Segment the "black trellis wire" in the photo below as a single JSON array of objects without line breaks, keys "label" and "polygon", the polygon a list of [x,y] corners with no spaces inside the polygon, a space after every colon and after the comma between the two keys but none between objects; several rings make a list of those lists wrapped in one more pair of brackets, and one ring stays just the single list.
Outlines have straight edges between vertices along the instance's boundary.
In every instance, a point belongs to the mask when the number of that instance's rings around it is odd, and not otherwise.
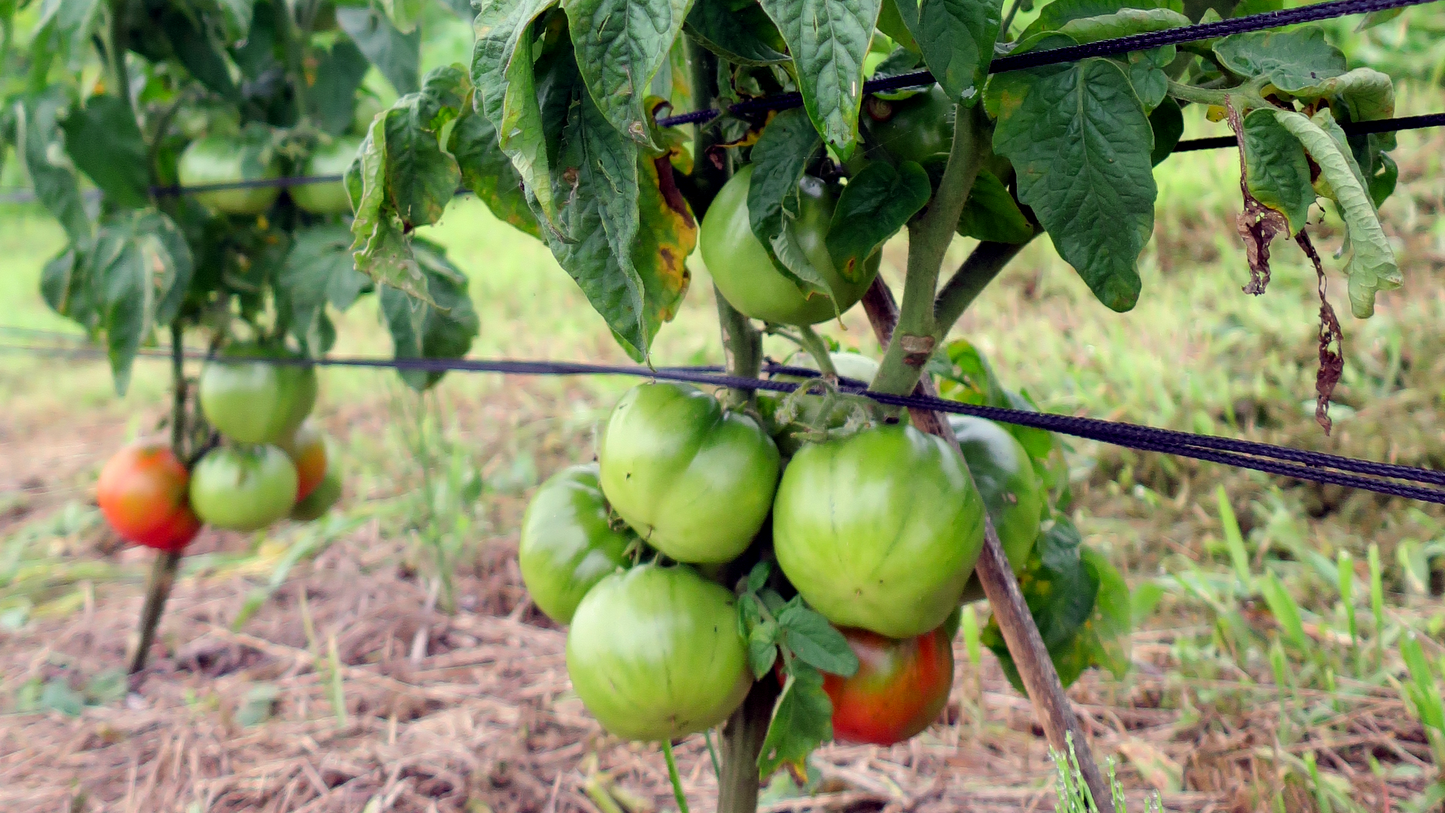
[{"label": "black trellis wire", "polygon": [[[1148,427],[1124,422],[969,404],[938,398],[893,395],[867,391],[865,382],[842,378],[838,385],[841,392],[864,396],[882,404],[979,417],[1013,425],[1026,426],[1131,449],[1190,458],[1300,480],[1370,491],[1379,494],[1445,505],[1445,472],[1366,460],[1251,441]],[[316,359],[283,359],[267,357],[255,361],[271,364],[386,369],[427,372],[464,372],[546,376],[619,375],[785,393],[795,390],[799,383],[775,379],[751,379],[725,375],[720,367],[666,367],[494,359],[456,359],[339,357]],[[102,357],[104,352],[95,347],[0,343],[0,351],[79,357]],[[770,375],[817,377],[816,371],[770,363],[763,368]],[[15,328],[0,328],[8,332],[41,336],[67,335]],[[169,358],[169,353],[142,349],[140,356]],[[185,355],[195,361],[207,358],[204,353],[194,352]]]},{"label": "black trellis wire", "polygon": [[[1109,39],[1091,43],[1004,56],[993,60],[988,73],[1001,73],[1167,46],[1357,14],[1362,14],[1429,3],[1437,0],[1331,0],[1302,7]],[[795,91],[742,101],[729,106],[726,112],[739,117],[754,117],[770,112],[802,107],[802,95]],[[863,93],[885,92],[932,85],[936,80],[928,70],[920,71],[865,81]],[[702,109],[659,119],[657,125],[666,127],[711,121],[725,111],[717,109]]]}]

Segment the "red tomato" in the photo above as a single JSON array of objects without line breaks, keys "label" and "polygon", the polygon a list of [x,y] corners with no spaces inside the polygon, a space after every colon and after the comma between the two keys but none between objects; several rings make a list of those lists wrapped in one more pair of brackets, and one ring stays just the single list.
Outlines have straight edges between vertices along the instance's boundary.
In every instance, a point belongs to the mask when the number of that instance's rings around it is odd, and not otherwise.
[{"label": "red tomato", "polygon": [[201,523],[189,505],[188,496],[189,473],[167,445],[158,441],[143,441],[124,448],[113,456],[102,469],[97,486],[98,502],[103,515],[118,535],[130,542],[166,551],[179,551],[198,534]]},{"label": "red tomato", "polygon": [[889,745],[909,739],[922,731],[936,719],[945,706],[952,685],[954,662],[951,641],[941,627],[914,638],[895,640],[865,630],[846,628],[841,630],[860,662],[859,670],[850,678],[824,673],[824,688],[833,703],[833,725],[835,741]]},{"label": "red tomato", "polygon": [[291,437],[279,444],[295,465],[298,478],[298,491],[296,499],[298,503],[310,495],[321,483],[327,471],[328,465],[328,453],[325,436],[308,420],[301,425]]}]

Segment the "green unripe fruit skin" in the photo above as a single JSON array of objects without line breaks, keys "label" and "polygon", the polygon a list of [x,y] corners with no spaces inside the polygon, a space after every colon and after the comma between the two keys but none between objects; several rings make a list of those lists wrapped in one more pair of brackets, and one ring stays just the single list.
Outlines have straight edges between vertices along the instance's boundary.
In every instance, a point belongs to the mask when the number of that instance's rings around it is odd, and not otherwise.
[{"label": "green unripe fruit skin", "polygon": [[[281,174],[279,162],[273,160],[258,173],[246,165],[246,152],[239,143],[219,136],[210,136],[191,143],[181,155],[178,165],[178,179],[181,185],[186,187],[276,178]],[[192,196],[204,206],[218,212],[234,215],[258,215],[268,210],[281,191],[278,186],[206,191],[196,193]]]},{"label": "green unripe fruit skin", "polygon": [[[775,268],[765,248],[751,230],[747,202],[753,165],[744,166],[720,191],[702,222],[698,246],[715,283],[729,304],[748,317],[782,324],[811,325],[835,318],[834,301],[821,294],[806,296],[796,285]],[[832,194],[819,180],[809,178],[800,185],[799,219],[793,225],[801,249],[838,297],[836,313],[845,312],[860,300],[877,274],[881,253],[876,253],[867,259],[861,280],[850,283],[838,273],[824,242],[836,203]]]},{"label": "green unripe fruit skin", "polygon": [[[343,181],[299,185],[289,188],[291,198],[299,208],[314,214],[323,215],[353,213],[352,205]],[[353,137],[340,137],[323,147],[318,148],[307,161],[302,171],[303,176],[310,177],[344,175],[351,165],[358,152],[362,139]]]},{"label": "green unripe fruit skin", "polygon": [[714,398],[691,386],[666,383],[646,383],[632,389],[618,402],[609,419],[599,453],[601,488],[614,509],[644,540],[670,558],[682,562],[704,564],[730,562],[747,548],[767,517],[779,477],[780,455],[774,442],[752,418],[739,412],[724,411]]},{"label": "green unripe fruit skin", "polygon": [[646,565],[605,577],[588,592],[577,609],[567,636],[566,662],[573,685],[588,710],[611,734],[634,741],[670,740],[706,730],[724,721],[741,703],[752,684],[744,641],[738,633],[735,600],[732,592],[697,575],[690,567]]},{"label": "green unripe fruit skin", "polygon": [[570,467],[555,474],[539,487],[525,513],[521,529],[518,556],[523,581],[534,604],[551,619],[561,625],[570,624],[579,602],[596,583],[628,562],[624,553],[634,537],[626,531],[612,528],[607,504],[598,481],[598,468],[594,463]]},{"label": "green unripe fruit skin", "polygon": [[896,639],[914,637],[939,627],[957,606],[982,546],[984,507],[956,452],[940,439],[903,425],[884,425],[820,444],[807,444],[793,457],[780,483],[773,511],[773,542],[779,565],[807,602],[837,626],[857,627]]},{"label": "green unripe fruit skin", "polygon": [[240,443],[278,443],[289,437],[312,411],[317,394],[317,382],[314,368],[306,365],[269,363],[263,359],[286,355],[250,346],[240,346],[207,363],[201,374],[198,397],[203,413],[212,426],[230,439]]},{"label": "green unripe fruit skin", "polygon": [[286,517],[294,507],[297,490],[297,477],[294,465],[280,448],[268,444],[243,447],[219,447],[208,452],[192,470],[189,493],[192,509],[204,523],[229,530],[254,531]]}]

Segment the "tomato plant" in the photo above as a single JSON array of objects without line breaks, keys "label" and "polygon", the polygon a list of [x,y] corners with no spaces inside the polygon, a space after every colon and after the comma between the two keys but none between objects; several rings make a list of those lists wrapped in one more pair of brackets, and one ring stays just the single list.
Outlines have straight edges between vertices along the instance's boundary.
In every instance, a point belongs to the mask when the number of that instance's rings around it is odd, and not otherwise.
[{"label": "tomato plant", "polygon": [[666,383],[646,383],[631,389],[614,407],[603,434],[599,452],[601,489],[616,511],[650,545],[677,561],[692,563],[721,563],[733,560],[748,547],[768,515],[779,476],[780,459],[777,447],[756,420],[739,411],[722,409],[716,399],[692,386]]},{"label": "tomato plant", "polygon": [[826,321],[851,308],[858,301],[876,276],[881,255],[875,253],[866,260],[864,271],[849,279],[843,277],[829,253],[825,239],[836,205],[837,192],[815,177],[798,181],[798,215],[792,226],[797,246],[824,283],[822,290],[801,291],[799,284],[774,266],[768,251],[753,233],[748,206],[752,173],[751,165],[743,167],[721,190],[705,216],[699,236],[699,249],[716,286],[728,302],[748,317],[788,325],[808,325]]},{"label": "tomato plant", "polygon": [[896,640],[863,630],[843,629],[843,634],[860,664],[857,672],[850,677],[829,674],[824,676],[823,686],[833,704],[832,724],[835,739],[846,742],[890,745],[914,737],[937,719],[947,702],[953,679],[954,661],[951,636],[941,627],[911,638]]},{"label": "tomato plant", "polygon": [[983,542],[983,503],[957,454],[939,439],[905,426],[879,426],[848,437],[805,446],[791,460],[779,486],[773,513],[773,542],[779,565],[806,601],[836,625],[861,628],[890,637],[907,638],[937,628],[956,607]]},{"label": "tomato plant", "polygon": [[294,363],[297,359],[294,355],[278,350],[241,345],[229,347],[225,355],[206,364],[199,381],[198,397],[201,410],[212,427],[234,441],[242,443],[275,443],[287,441],[310,413],[318,393],[314,367]]},{"label": "tomato plant", "polygon": [[921,164],[946,161],[951,146],[954,124],[954,105],[942,88],[936,85],[913,95],[889,100],[872,97],[865,106],[872,146],[878,146],[899,161],[912,161]]},{"label": "tomato plant", "polygon": [[596,583],[627,563],[626,551],[637,539],[626,527],[615,527],[598,479],[598,468],[594,463],[569,467],[555,474],[539,487],[528,507],[523,520],[518,547],[518,561],[524,583],[535,605],[558,624],[569,624],[578,604]]},{"label": "tomato plant", "polygon": [[297,470],[280,447],[269,445],[243,446],[222,446],[206,453],[193,470],[189,487],[190,501],[197,515],[205,522],[220,528],[241,531],[257,530],[287,516],[296,504]]},{"label": "tomato plant", "polygon": [[[177,170],[177,180],[184,186],[207,186],[277,178],[282,174],[279,156],[265,143],[246,142],[222,136],[207,136],[191,143],[181,154]],[[258,215],[269,209],[279,195],[281,188],[274,186],[253,187],[198,192],[193,199],[219,213],[229,215]]]},{"label": "tomato plant", "polygon": [[624,738],[645,741],[668,740],[703,731],[723,721],[741,703],[752,682],[748,669],[747,647],[739,634],[734,596],[730,591],[702,578],[688,566],[665,567],[649,564],[606,576],[588,591],[577,608],[567,637],[566,661],[573,685],[589,712],[609,731]]},{"label": "tomato plant", "polygon": [[188,495],[189,473],[168,446],[157,441],[145,441],[125,447],[110,458],[102,469],[97,485],[97,502],[106,521],[119,536],[129,542],[166,551],[176,551],[185,547],[199,531],[202,524],[190,507]]}]

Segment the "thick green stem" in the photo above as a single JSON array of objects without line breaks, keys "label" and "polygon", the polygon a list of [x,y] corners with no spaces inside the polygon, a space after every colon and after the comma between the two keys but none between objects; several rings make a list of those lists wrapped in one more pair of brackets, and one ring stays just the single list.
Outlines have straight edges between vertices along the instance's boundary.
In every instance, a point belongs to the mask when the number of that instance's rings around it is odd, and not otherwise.
[{"label": "thick green stem", "polygon": [[670,741],[664,740],[661,744],[675,798],[678,805],[679,813],[689,813],[689,808],[677,768],[673,751]]},{"label": "thick green stem", "polygon": [[814,360],[820,372],[827,376],[837,377],[837,372],[830,355],[826,344],[818,333],[810,326],[799,326],[799,338],[804,349]]},{"label": "thick green stem", "polygon": [[903,300],[893,340],[889,342],[880,370],[871,387],[874,391],[908,395],[918,382],[923,368],[941,336],[935,317],[934,301],[941,267],[971,189],[981,167],[983,154],[980,143],[981,128],[977,119],[980,111],[959,107],[956,111],[952,146],[944,173],[937,190],[924,213],[909,226],[909,249]]},{"label": "thick green stem", "polygon": [[1174,79],[1168,79],[1168,95],[1180,101],[1191,103],[1221,107],[1232,105],[1241,115],[1252,109],[1273,106],[1262,96],[1261,91],[1268,80],[1257,80],[1241,86],[1219,89],[1206,88],[1182,83]]},{"label": "thick green stem", "polygon": [[976,298],[985,288],[1028,243],[1011,244],[983,242],[978,245],[940,291],[934,304],[934,319],[939,340],[949,331]]},{"label": "thick green stem", "polygon": [[760,786],[758,762],[779,691],[776,681],[766,678],[755,683],[740,708],[730,717],[723,730],[722,743],[722,773],[719,779],[719,792],[717,813],[756,813]]},{"label": "thick green stem", "polygon": [[126,64],[126,55],[128,51],[129,34],[127,23],[129,0],[113,0],[110,4],[110,17],[106,45],[108,49],[107,66],[116,95],[123,100],[127,107],[134,113],[134,109],[130,91],[128,72]]},{"label": "thick green stem", "polygon": [[278,4],[275,15],[280,27],[279,33],[283,41],[288,75],[291,81],[294,102],[298,123],[307,117],[306,91],[306,80],[303,62],[303,48],[302,33],[293,14],[289,3],[282,2]]}]

